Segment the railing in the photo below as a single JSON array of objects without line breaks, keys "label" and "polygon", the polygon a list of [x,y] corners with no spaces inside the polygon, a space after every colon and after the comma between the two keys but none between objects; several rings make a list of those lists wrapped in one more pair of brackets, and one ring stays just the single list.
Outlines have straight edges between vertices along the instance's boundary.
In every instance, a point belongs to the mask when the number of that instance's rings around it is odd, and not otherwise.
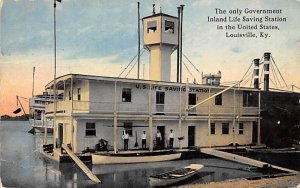
[{"label": "railing", "polygon": [[53,128],[53,121],[49,120],[45,121],[46,120],[39,120],[29,119],[29,122],[32,127],[42,127],[47,126],[49,128]]},{"label": "railing", "polygon": [[[220,105],[220,106],[211,105],[210,110],[208,105],[200,105],[194,108],[187,112],[189,114],[206,116],[210,114],[213,115],[231,115],[235,114],[244,115],[258,115],[258,111],[259,111],[258,107],[237,107]],[[73,113],[114,113],[115,106],[114,102],[105,102],[77,101],[73,101]],[[149,114],[149,108],[148,103],[121,102],[116,104],[117,109],[117,113],[136,114]],[[151,113],[156,114],[180,114],[180,105],[174,101],[174,104],[152,104],[152,109]],[[57,104],[57,112],[60,113],[67,113],[65,114],[71,113],[72,105],[71,101],[59,101]],[[46,112],[53,112],[53,104],[49,104],[46,108]],[[185,111],[185,105],[181,105],[181,111],[184,115]]]}]

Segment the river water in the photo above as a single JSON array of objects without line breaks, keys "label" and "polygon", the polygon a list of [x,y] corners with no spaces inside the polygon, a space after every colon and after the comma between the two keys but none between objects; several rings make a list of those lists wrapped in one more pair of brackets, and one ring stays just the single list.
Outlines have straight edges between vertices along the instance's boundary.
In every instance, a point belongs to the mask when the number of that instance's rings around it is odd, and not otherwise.
[{"label": "river water", "polygon": [[[152,175],[183,167],[192,163],[200,163],[205,166],[201,172],[186,183],[192,184],[197,183],[205,183],[213,181],[220,181],[228,179],[247,177],[255,177],[263,175],[258,172],[249,172],[245,170],[247,166],[220,159],[212,158],[198,158],[194,159],[152,163],[113,165],[98,165],[90,166],[93,172],[101,179],[103,183],[98,185],[89,180],[85,174],[73,163],[63,164],[59,164],[55,162],[46,160],[40,155],[39,150],[43,142],[43,134],[39,134],[33,135],[28,133],[30,127],[28,122],[20,121],[4,121],[0,123],[0,186],[7,187],[72,187],[70,188],[85,187],[149,187],[148,181],[148,177]],[[54,138],[48,137],[49,141]]]}]

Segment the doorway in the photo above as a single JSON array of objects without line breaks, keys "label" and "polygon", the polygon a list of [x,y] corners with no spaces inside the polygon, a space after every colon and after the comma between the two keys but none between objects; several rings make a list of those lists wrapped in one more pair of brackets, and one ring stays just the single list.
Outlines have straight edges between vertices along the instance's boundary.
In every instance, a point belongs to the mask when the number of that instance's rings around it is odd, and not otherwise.
[{"label": "doorway", "polygon": [[257,144],[258,138],[258,122],[254,121],[253,123],[252,132],[252,144]]},{"label": "doorway", "polygon": [[164,148],[165,146],[165,126],[157,126],[157,130],[159,130],[161,134],[162,137],[160,148]]},{"label": "doorway", "polygon": [[58,125],[58,141],[57,145],[58,143],[57,147],[60,148],[61,148],[61,147],[63,143],[63,125],[64,124],[60,123]]},{"label": "doorway", "polygon": [[188,147],[191,147],[195,146],[195,126],[188,126]]}]

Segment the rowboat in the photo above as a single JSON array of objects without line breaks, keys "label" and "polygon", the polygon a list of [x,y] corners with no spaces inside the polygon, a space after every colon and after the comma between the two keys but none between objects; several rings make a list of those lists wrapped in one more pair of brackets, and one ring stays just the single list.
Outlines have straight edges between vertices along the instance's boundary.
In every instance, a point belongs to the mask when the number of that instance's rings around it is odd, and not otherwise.
[{"label": "rowboat", "polygon": [[292,144],[292,147],[297,148],[295,149],[300,150],[300,144]]},{"label": "rowboat", "polygon": [[287,154],[296,153],[300,153],[300,151],[299,151],[294,148],[289,148],[273,149],[258,149],[250,148],[246,148],[246,151],[250,153],[263,153],[278,154]]},{"label": "rowboat", "polygon": [[151,176],[149,178],[149,182],[150,186],[154,187],[161,186],[165,186],[174,184],[187,179],[196,174],[200,169],[204,167],[203,165],[199,164],[191,164],[183,168],[178,169],[160,174]]},{"label": "rowboat", "polygon": [[181,157],[181,153],[176,152],[172,151],[154,151],[152,152],[148,151],[144,151],[142,152],[138,152],[108,153],[98,153],[92,154],[92,164],[117,164],[136,163],[157,162],[175,160],[180,158]]}]

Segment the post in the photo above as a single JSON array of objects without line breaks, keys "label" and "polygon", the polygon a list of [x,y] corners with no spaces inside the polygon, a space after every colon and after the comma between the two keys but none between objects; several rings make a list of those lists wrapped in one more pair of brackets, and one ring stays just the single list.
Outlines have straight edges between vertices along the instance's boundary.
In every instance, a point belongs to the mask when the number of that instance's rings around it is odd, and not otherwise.
[{"label": "post", "polygon": [[178,40],[177,55],[177,83],[179,83],[179,79],[180,65],[180,7],[177,7],[178,11]]},{"label": "post", "polygon": [[180,5],[181,9],[181,14],[180,29],[180,83],[182,83],[182,35],[183,37],[182,32],[183,28],[182,30],[183,24],[183,11],[184,5]]},{"label": "post", "polygon": [[[181,88],[182,88],[180,85],[180,90],[179,105],[179,137],[182,137],[182,118],[181,120],[182,116],[182,103],[181,105],[182,101],[182,93]],[[182,149],[181,140],[179,140],[179,148]]]},{"label": "post", "polygon": [[117,142],[118,138],[117,129],[117,83],[115,80],[115,84],[114,99],[114,153],[117,153],[118,151],[117,146],[118,148],[118,144]]},{"label": "post", "polygon": [[236,103],[235,98],[236,98],[235,95],[236,93],[234,88],[234,95],[233,99],[234,97],[233,101],[234,99],[233,104],[233,126],[232,130],[233,136],[233,146],[236,146],[235,139],[235,134],[236,120],[235,104]]},{"label": "post", "polygon": [[140,73],[140,14],[139,10],[140,6],[140,2],[137,2],[138,6],[138,68],[137,75],[137,79],[139,79]]},{"label": "post", "polygon": [[257,137],[258,135],[257,141],[257,145],[260,145],[261,144],[260,129],[261,124],[260,123],[260,117],[261,103],[261,92],[259,89],[259,93],[258,106],[258,110],[259,108],[258,113],[258,128],[257,132],[258,130]]},{"label": "post", "polygon": [[[74,107],[73,98],[73,74],[71,77],[70,83],[71,82],[70,86],[71,86],[70,88],[71,92],[70,90],[71,100],[71,116],[70,114],[71,122],[72,136],[71,143],[73,151],[77,150],[76,148],[75,150],[74,139],[74,132],[76,136],[76,139],[75,139],[77,142],[77,132],[76,134],[74,130],[73,119],[73,111]],[[76,143],[76,147],[77,149],[77,145]]]},{"label": "post", "polygon": [[[209,100],[208,107],[208,134],[209,138],[208,140],[209,144],[209,147],[211,147],[211,100]],[[209,98],[211,94],[211,88],[209,88]]]},{"label": "post", "polygon": [[57,105],[57,101],[56,84],[56,0],[54,0],[54,73],[53,90],[53,94],[54,98],[53,103],[54,103],[53,122],[53,131],[54,145],[56,145],[56,140],[55,140],[57,135],[56,128],[57,128],[56,123],[56,117]]},{"label": "post", "polygon": [[151,86],[152,86],[150,82],[149,86],[149,90],[148,103],[149,119],[149,151],[152,152],[153,150],[153,124],[152,109],[152,103],[151,96],[152,98],[151,93],[152,93],[151,90]]}]

